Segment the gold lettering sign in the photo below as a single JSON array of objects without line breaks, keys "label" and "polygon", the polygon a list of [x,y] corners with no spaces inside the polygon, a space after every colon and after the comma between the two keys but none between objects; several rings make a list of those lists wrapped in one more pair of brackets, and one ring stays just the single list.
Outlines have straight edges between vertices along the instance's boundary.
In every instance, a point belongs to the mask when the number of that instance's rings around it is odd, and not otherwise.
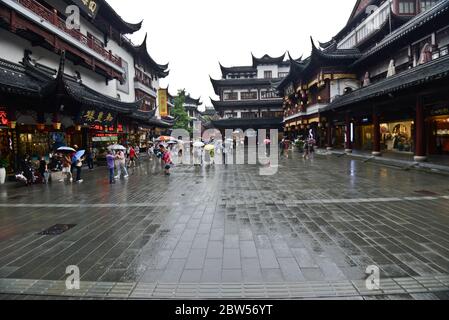
[{"label": "gold lettering sign", "polygon": [[80,8],[81,9],[91,17],[94,19],[99,10],[99,6],[97,2],[97,0],[74,0],[74,1]]}]

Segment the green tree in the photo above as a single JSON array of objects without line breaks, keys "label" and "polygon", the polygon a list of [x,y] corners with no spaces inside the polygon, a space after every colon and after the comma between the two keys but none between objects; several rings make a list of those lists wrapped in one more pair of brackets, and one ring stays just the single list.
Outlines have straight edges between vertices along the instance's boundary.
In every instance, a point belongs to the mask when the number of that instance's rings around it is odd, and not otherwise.
[{"label": "green tree", "polygon": [[193,132],[191,127],[189,127],[190,119],[190,118],[184,107],[185,100],[186,96],[186,92],[184,88],[183,90],[178,90],[178,93],[174,100],[174,107],[172,111],[172,115],[176,120],[173,129],[183,129],[187,130],[190,134],[191,136]]}]

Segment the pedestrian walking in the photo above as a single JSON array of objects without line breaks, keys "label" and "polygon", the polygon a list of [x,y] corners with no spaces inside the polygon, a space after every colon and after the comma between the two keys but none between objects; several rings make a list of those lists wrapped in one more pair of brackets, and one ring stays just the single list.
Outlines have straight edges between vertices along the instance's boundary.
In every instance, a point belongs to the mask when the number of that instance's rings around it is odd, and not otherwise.
[{"label": "pedestrian walking", "polygon": [[153,160],[155,155],[154,150],[155,150],[154,145],[151,141],[150,143],[147,151],[148,153],[148,155],[151,162]]},{"label": "pedestrian walking", "polygon": [[193,150],[194,164],[196,166],[198,166],[202,164],[202,149],[203,148],[194,146]]},{"label": "pedestrian walking", "polygon": [[164,172],[166,176],[169,176],[170,174],[170,169],[172,164],[173,164],[170,151],[165,148],[166,147],[161,147],[161,150],[163,154],[162,159],[164,166]]},{"label": "pedestrian walking", "polygon": [[89,170],[93,170],[94,168],[94,161],[95,155],[92,148],[89,148],[87,152],[86,158],[87,162],[87,163]]},{"label": "pedestrian walking", "polygon": [[116,155],[116,160],[115,160],[118,173],[116,177],[115,175],[115,179],[120,179],[123,172],[123,176],[125,179],[129,177],[128,172],[126,166],[126,158],[124,153],[123,150],[119,150]]},{"label": "pedestrian walking", "polygon": [[116,156],[114,155],[112,150],[109,150],[107,155],[106,157],[109,174],[109,182],[110,184],[114,184],[115,183],[114,170]]},{"label": "pedestrian walking", "polygon": [[75,155],[72,159],[72,165],[75,167],[76,171],[76,180],[75,178],[76,183],[81,183],[84,181],[81,179],[81,175],[83,163],[83,158],[76,158],[76,156]]},{"label": "pedestrian walking", "polygon": [[[67,181],[71,183],[73,182],[72,167],[72,156],[71,158],[70,154],[67,154],[62,157],[63,167],[62,173],[66,175]],[[64,180],[60,180],[61,183]]]},{"label": "pedestrian walking", "polygon": [[40,161],[39,163],[39,167],[38,171],[42,178],[42,182],[45,184],[48,184],[50,175],[49,168],[44,156],[42,156]]},{"label": "pedestrian walking", "polygon": [[135,163],[136,156],[136,152],[133,146],[130,146],[129,151],[129,163],[128,167],[131,168],[136,166],[136,161]]},{"label": "pedestrian walking", "polygon": [[286,142],[284,137],[279,144],[279,154],[281,159],[284,155],[284,151],[285,145]]}]

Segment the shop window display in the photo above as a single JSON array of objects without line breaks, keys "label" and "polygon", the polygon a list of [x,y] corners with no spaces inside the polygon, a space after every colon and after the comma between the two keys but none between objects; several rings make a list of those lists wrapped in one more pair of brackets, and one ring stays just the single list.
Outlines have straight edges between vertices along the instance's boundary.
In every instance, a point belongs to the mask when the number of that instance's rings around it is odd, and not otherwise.
[{"label": "shop window display", "polygon": [[407,121],[405,122],[399,122],[387,123],[381,124],[381,137],[382,145],[383,149],[387,151],[410,152],[414,152],[413,143],[413,136],[412,132],[413,128],[413,121]]},{"label": "shop window display", "polygon": [[437,154],[449,154],[449,117],[446,119],[442,118],[438,119],[435,120],[436,128],[435,136],[436,142],[436,148]]}]

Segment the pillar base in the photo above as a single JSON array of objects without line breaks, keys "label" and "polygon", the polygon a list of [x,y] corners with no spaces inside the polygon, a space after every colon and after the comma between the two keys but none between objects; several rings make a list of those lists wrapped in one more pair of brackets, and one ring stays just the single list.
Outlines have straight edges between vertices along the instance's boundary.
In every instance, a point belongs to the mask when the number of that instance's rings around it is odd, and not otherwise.
[{"label": "pillar base", "polygon": [[333,150],[333,147],[327,147],[326,150],[329,151]]},{"label": "pillar base", "polygon": [[372,154],[374,156],[379,157],[383,154],[381,152],[373,151]]},{"label": "pillar base", "polygon": [[345,149],[345,153],[352,153],[352,149]]},{"label": "pillar base", "polygon": [[414,161],[417,162],[423,162],[427,161],[427,156],[414,156]]}]

